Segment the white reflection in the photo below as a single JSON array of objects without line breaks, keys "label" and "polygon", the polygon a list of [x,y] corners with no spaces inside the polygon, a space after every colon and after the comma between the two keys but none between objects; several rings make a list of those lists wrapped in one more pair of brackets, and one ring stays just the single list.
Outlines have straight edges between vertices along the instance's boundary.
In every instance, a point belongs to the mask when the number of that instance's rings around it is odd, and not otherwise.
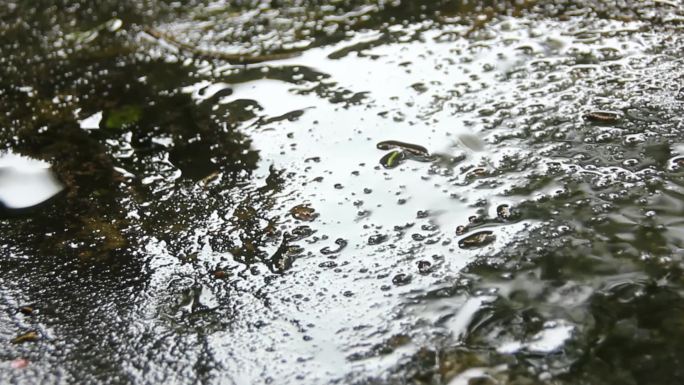
[{"label": "white reflection", "polygon": [[50,165],[46,162],[10,153],[0,153],[0,202],[10,209],[17,209],[31,207],[43,202],[50,198],[62,190],[63,187],[50,170]]}]

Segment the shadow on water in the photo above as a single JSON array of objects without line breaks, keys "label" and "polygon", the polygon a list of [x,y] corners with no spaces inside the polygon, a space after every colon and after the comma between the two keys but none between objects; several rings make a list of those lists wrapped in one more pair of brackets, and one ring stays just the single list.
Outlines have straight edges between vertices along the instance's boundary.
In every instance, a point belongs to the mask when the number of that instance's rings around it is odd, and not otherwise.
[{"label": "shadow on water", "polygon": [[20,2],[0,4],[0,150],[48,162],[64,190],[35,207],[0,207],[0,376],[10,383],[181,383],[654,384],[683,382],[684,310],[682,264],[682,67],[682,6],[668,1],[609,3],[585,1],[542,2],[303,2],[45,1],[40,8]]}]

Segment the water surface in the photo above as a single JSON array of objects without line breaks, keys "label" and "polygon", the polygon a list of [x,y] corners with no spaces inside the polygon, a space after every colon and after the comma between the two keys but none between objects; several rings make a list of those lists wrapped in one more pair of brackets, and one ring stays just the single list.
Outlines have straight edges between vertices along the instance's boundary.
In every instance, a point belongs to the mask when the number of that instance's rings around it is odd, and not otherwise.
[{"label": "water surface", "polygon": [[667,1],[623,2],[616,6],[592,1],[536,2],[200,2],[131,1],[102,3],[47,1],[44,9],[18,2],[0,5],[0,159],[19,156],[48,173],[34,189],[39,198],[19,205],[1,195],[29,182],[1,177],[0,375],[7,383],[201,384],[672,384],[684,381],[684,280],[682,273],[684,129],[683,5]]}]

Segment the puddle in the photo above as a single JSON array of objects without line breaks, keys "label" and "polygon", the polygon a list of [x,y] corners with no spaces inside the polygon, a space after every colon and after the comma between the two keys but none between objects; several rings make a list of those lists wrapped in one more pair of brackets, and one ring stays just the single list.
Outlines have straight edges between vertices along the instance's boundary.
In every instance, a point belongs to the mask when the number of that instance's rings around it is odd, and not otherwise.
[{"label": "puddle", "polygon": [[588,1],[566,1],[544,6],[531,3],[401,2],[353,1],[339,4],[198,2],[191,4],[106,2],[92,13],[85,7],[36,9],[18,4],[6,5],[0,27],[15,44],[2,45],[5,61],[0,73],[7,81],[0,91],[0,149],[0,200],[8,209],[40,205],[23,215],[4,215],[1,220],[0,334],[6,342],[31,332],[40,338],[0,349],[10,383],[185,383],[189,379],[206,384],[291,383],[465,384],[478,383],[679,383],[684,374],[679,368],[682,309],[682,133],[682,6],[666,2],[606,4]]}]

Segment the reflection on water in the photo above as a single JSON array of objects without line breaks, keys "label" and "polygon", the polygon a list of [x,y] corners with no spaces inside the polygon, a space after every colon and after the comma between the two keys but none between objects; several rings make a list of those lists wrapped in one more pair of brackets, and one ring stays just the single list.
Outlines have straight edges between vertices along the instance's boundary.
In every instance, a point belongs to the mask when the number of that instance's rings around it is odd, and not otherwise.
[{"label": "reflection on water", "polygon": [[50,170],[50,165],[45,162],[23,157],[10,153],[0,154],[0,201],[6,208],[13,209],[18,209],[25,208],[37,205],[45,201],[61,191],[62,187]]},{"label": "reflection on water", "polygon": [[[591,384],[672,384],[684,380],[680,365],[684,335],[681,210],[683,44],[679,32],[684,10],[679,4],[660,1],[612,4],[564,0],[553,5],[528,2],[353,2],[193,2],[104,2],[97,11],[79,3],[42,13],[19,3],[4,5],[0,28],[13,42],[2,45],[0,147],[51,164],[52,188],[12,182],[46,199],[63,189],[63,193],[32,210],[2,216],[0,296],[3,373],[16,383],[246,383]],[[27,333],[35,337],[21,344],[8,342]],[[0,195],[5,206],[29,206],[18,203]]]}]

